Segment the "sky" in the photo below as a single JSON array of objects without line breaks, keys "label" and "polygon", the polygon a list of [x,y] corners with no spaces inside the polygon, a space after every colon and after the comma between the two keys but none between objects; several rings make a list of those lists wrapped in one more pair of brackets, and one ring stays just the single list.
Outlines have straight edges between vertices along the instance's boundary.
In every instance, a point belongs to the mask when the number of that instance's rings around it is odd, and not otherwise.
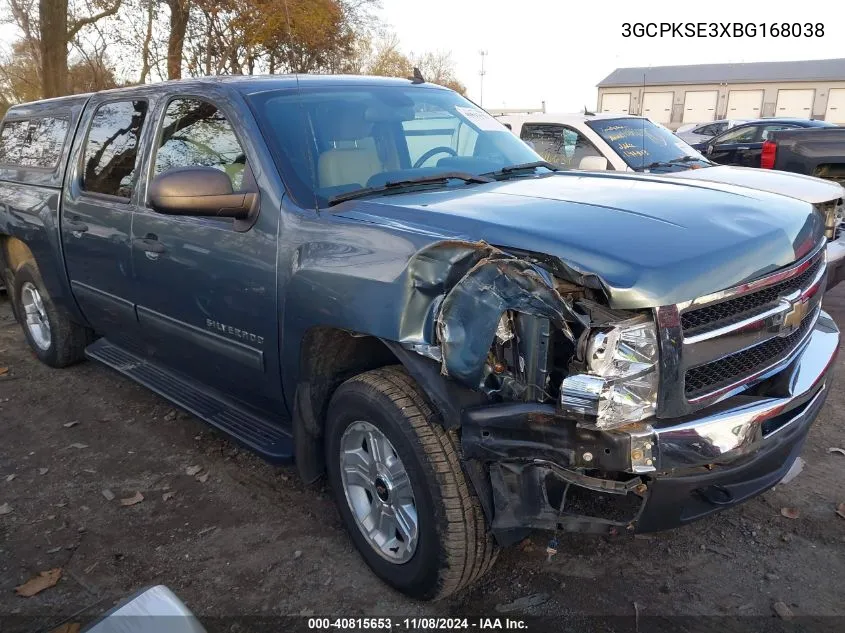
[{"label": "sky", "polygon": [[[845,58],[845,27],[839,2],[813,3],[777,0],[734,1],[718,0],[698,1],[538,0],[382,0],[381,19],[398,34],[405,53],[433,50],[451,51],[459,79],[467,86],[469,98],[481,102],[480,51],[486,50],[482,105],[487,109],[508,108],[538,108],[545,99],[547,112],[572,112],[597,106],[596,84],[618,67]],[[728,38],[623,38],[623,23],[734,22],[758,24],[756,37]],[[760,24],[786,23],[822,23],[824,37],[776,38],[762,36]]]}]

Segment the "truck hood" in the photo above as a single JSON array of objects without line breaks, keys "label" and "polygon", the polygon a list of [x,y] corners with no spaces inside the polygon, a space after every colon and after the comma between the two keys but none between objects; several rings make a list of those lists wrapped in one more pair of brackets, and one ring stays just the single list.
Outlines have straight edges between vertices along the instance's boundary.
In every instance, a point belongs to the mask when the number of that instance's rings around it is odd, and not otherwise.
[{"label": "truck hood", "polygon": [[470,185],[434,191],[400,194],[350,201],[332,208],[333,215],[441,239],[481,240],[501,248],[539,253],[559,259],[571,280],[577,281],[587,274],[599,277],[612,307],[633,309],[654,307],[685,301],[750,280],[797,260],[822,239],[824,222],[808,203],[754,189],[647,176],[567,172],[483,185]]},{"label": "truck hood", "polygon": [[787,196],[815,204],[838,199],[844,195],[842,186],[834,182],[806,175],[780,171],[744,167],[724,166],[717,166],[700,169],[688,170],[667,174],[667,177],[704,182],[722,183],[742,186]]}]

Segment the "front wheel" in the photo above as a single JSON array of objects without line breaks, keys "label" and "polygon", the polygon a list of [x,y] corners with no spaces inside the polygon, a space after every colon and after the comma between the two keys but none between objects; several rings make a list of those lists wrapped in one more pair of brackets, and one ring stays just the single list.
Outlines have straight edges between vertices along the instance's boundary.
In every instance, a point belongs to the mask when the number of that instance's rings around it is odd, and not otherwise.
[{"label": "front wheel", "polygon": [[367,372],[350,379],[338,388],[331,401],[327,417],[326,458],[329,480],[341,514],[355,544],[368,565],[383,580],[401,592],[418,599],[441,599],[473,583],[491,567],[497,552],[478,501],[465,480],[456,448],[456,435],[443,429],[420,389],[402,367],[388,367]]}]

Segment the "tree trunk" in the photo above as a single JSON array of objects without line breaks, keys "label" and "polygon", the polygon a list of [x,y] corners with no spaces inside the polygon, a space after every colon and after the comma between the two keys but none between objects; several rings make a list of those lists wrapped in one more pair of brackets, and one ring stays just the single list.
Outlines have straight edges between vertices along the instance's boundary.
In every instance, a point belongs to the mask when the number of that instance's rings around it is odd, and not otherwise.
[{"label": "tree trunk", "polygon": [[148,5],[147,26],[144,40],[142,48],[142,67],[139,81],[140,85],[146,83],[148,77],[151,69],[150,57],[151,53],[150,49],[153,31],[153,24],[155,12],[154,7],[154,0],[148,0]]},{"label": "tree trunk", "polygon": [[[168,42],[168,79],[180,79],[182,76],[182,66],[184,42],[190,13],[190,4],[189,0],[167,0],[171,12],[170,23],[170,30]],[[43,2],[50,0],[41,0]]]},{"label": "tree trunk", "polygon": [[67,77],[68,73],[67,54],[68,31],[67,24],[68,0],[39,0],[39,14],[40,48],[42,67],[42,98],[48,98],[67,95]]}]

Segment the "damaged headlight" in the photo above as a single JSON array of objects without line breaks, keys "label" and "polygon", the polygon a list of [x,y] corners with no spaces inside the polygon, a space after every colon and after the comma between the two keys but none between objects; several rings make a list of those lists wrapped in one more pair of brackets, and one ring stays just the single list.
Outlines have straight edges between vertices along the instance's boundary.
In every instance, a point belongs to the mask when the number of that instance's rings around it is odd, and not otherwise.
[{"label": "damaged headlight", "polygon": [[586,361],[589,373],[571,375],[564,379],[561,386],[561,406],[566,411],[594,418],[596,428],[607,429],[617,427],[653,416],[656,412],[658,384],[658,348],[656,327],[653,321],[643,316],[609,325],[591,333],[586,348]]}]

